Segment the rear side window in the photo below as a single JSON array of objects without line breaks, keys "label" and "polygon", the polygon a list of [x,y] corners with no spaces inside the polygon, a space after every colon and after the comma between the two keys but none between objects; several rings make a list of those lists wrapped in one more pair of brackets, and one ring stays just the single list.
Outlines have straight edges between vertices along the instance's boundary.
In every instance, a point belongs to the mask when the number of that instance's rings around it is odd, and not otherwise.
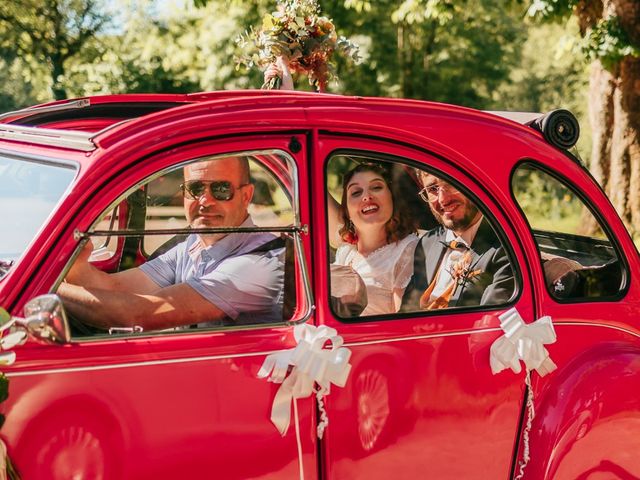
[{"label": "rear side window", "polygon": [[512,179],[512,187],[514,195],[529,223],[539,250],[545,276],[545,282],[550,293],[555,299],[578,301],[614,297],[621,291],[623,282],[622,265],[616,252],[602,225],[596,218],[577,193],[560,180],[530,163],[525,163],[518,167]]}]

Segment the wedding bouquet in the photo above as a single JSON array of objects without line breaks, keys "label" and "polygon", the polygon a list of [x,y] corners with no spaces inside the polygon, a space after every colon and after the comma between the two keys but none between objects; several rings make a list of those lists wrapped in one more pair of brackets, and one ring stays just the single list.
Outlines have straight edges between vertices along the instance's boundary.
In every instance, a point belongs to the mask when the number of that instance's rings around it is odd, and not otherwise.
[{"label": "wedding bouquet", "polygon": [[[243,65],[249,68],[256,66],[265,69],[280,57],[287,63],[291,71],[307,75],[311,85],[320,91],[324,91],[330,78],[335,77],[331,60],[336,49],[355,61],[359,60],[358,47],[344,37],[338,37],[333,23],[329,18],[322,16],[316,0],[280,0],[276,11],[265,16],[260,30],[251,29],[238,37],[237,43],[246,52],[236,58],[237,68]],[[264,84],[262,88],[274,89],[280,87],[280,78],[276,77]]]}]

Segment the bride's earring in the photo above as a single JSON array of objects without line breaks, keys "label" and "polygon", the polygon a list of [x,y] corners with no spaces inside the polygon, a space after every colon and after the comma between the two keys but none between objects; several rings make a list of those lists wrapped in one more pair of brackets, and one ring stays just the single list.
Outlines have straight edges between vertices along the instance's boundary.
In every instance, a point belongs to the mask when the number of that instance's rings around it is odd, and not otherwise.
[{"label": "bride's earring", "polygon": [[348,225],[347,230],[348,230],[345,236],[345,241],[348,243],[352,244],[356,244],[358,240],[358,237],[355,231],[355,227],[352,221],[350,219]]}]

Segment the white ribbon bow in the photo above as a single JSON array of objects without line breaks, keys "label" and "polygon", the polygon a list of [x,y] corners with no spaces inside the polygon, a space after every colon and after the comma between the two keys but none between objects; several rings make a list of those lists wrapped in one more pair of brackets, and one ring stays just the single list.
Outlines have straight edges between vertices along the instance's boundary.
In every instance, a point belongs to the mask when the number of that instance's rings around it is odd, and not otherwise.
[{"label": "white ribbon bow", "polygon": [[[259,378],[269,377],[269,381],[276,383],[282,383],[275,396],[271,413],[271,420],[281,434],[285,435],[290,425],[291,405],[293,399],[309,397],[314,391],[314,384],[318,384],[319,388],[316,393],[321,396],[330,393],[330,387],[331,383],[341,387],[345,385],[351,369],[349,362],[351,352],[348,348],[342,347],[343,341],[342,337],[338,335],[336,330],[325,326],[316,327],[304,324],[294,326],[294,337],[297,343],[295,348],[278,352],[267,356],[258,374]],[[324,348],[327,342],[331,342],[331,349]],[[289,366],[293,366],[291,373],[287,376]]]},{"label": "white ribbon bow", "polygon": [[526,325],[515,307],[499,316],[501,327],[505,333],[492,344],[490,350],[490,363],[493,374],[496,374],[507,368],[511,368],[514,373],[521,373],[520,361],[524,361],[527,371],[536,370],[542,377],[558,368],[550,357],[544,345],[556,342],[556,336],[551,317],[547,316],[541,318],[530,324]]}]

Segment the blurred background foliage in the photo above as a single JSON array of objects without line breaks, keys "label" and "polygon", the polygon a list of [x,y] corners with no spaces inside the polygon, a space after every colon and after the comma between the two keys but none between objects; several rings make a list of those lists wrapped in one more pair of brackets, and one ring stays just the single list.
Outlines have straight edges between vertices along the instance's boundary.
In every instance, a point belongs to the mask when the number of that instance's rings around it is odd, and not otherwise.
[{"label": "blurred background foliage", "polygon": [[[259,25],[261,16],[274,8],[275,1],[204,0],[188,1],[119,0],[115,3],[104,0],[29,0],[33,5],[25,5],[25,0],[4,0],[0,10],[0,77],[4,86],[0,100],[2,109],[18,108],[53,99],[95,94],[134,92],[186,92],[230,88],[257,88],[261,84],[262,72],[237,70],[232,58],[236,52],[235,37],[251,25]],[[557,25],[538,25],[528,21],[523,5],[496,0],[427,1],[421,0],[325,0],[320,2],[325,14],[332,17],[340,33],[356,41],[361,47],[363,61],[356,65],[337,59],[340,80],[329,89],[336,93],[428,99],[485,109],[507,108],[540,111],[555,107],[580,108],[586,80],[584,60],[571,53],[572,44],[565,29]],[[21,27],[15,28],[18,11]],[[47,4],[48,8],[36,8],[35,4]],[[298,86],[305,89],[305,80],[300,80]],[[42,32],[34,37],[29,31]]]},{"label": "blurred background foliage", "polygon": [[[252,25],[258,26],[263,13],[274,10],[275,1],[257,0],[116,0],[5,0],[0,8],[0,81],[4,87],[0,95],[0,110],[6,111],[60,98],[113,93],[165,92],[172,93],[241,88],[259,88],[263,73],[236,69],[233,57],[237,53],[236,36]],[[568,108],[581,117],[585,117],[587,73],[584,57],[576,53],[575,35],[564,26],[531,22],[523,5],[502,0],[322,0],[322,11],[333,19],[339,33],[359,43],[363,61],[356,65],[337,57],[338,81],[329,86],[333,93],[413,98],[452,103],[480,109],[544,111],[554,108]],[[583,155],[588,155],[588,135],[581,143]],[[297,88],[309,89],[306,80],[298,79]]]},{"label": "blurred background foliage", "polygon": [[[572,0],[564,1],[561,9],[557,1],[451,0],[321,0],[322,12],[333,19],[339,33],[360,44],[362,60],[358,65],[336,58],[339,80],[329,85],[330,92],[357,95],[403,97],[451,103],[487,110],[547,111],[556,108],[568,108],[580,118],[583,134],[578,147],[584,159],[589,157],[591,145],[587,118],[588,66],[576,19],[565,21]],[[100,94],[143,92],[185,93],[210,90],[260,88],[263,72],[238,70],[232,57],[238,53],[235,38],[250,26],[259,26],[263,14],[274,10],[275,0],[4,0],[0,6],[0,110],[7,111],[55,99]],[[538,23],[532,18],[541,15],[551,19],[563,18],[563,23]],[[533,205],[541,194],[532,183],[529,193]],[[309,89],[306,79],[297,79],[297,88]]]}]

